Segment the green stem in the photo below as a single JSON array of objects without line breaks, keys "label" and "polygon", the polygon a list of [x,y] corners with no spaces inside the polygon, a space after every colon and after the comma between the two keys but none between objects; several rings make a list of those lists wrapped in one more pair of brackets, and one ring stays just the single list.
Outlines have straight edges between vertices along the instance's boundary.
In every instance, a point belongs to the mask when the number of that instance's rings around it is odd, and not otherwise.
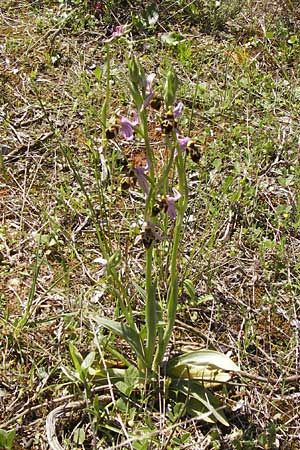
[{"label": "green stem", "polygon": [[156,339],[156,327],[157,323],[156,306],[156,286],[154,281],[153,283],[153,269],[152,265],[153,259],[153,249],[151,246],[146,252],[146,294],[145,317],[147,336],[146,357],[148,366],[151,369]]},{"label": "green stem", "polygon": [[[178,254],[181,237],[181,232],[183,219],[187,204],[187,184],[183,157],[182,152],[177,144],[177,156],[175,160],[178,173],[179,191],[181,193],[181,197],[178,202],[178,208],[176,221],[173,238],[173,242],[170,265],[170,274],[168,283],[167,302],[167,325],[162,339],[156,353],[153,364],[154,368],[158,367],[161,363],[169,343],[171,337],[175,322],[177,309],[178,293],[177,266]],[[174,132],[173,137],[174,142],[177,142],[176,136]]]}]

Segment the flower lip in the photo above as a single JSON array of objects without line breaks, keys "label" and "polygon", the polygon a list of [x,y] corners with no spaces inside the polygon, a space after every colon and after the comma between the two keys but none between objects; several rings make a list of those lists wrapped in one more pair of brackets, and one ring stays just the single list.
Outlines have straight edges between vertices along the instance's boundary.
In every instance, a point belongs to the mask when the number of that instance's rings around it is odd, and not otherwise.
[{"label": "flower lip", "polygon": [[148,220],[143,223],[142,237],[142,241],[146,249],[149,249],[154,242],[157,241],[161,241],[164,239],[162,235],[159,231],[160,231],[158,227],[156,227],[154,223],[149,220]]}]

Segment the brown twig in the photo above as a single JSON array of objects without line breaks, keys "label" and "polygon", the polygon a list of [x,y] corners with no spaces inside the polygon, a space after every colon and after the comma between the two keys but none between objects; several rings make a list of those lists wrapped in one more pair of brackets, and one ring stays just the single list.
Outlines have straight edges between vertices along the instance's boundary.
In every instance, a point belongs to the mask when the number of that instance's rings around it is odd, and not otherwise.
[{"label": "brown twig", "polygon": [[277,378],[271,377],[264,377],[246,372],[247,371],[239,371],[238,375],[244,378],[260,382],[274,385],[274,384],[278,385],[280,383],[285,383],[290,384],[296,382],[300,380],[300,374],[298,375],[287,376],[287,377],[282,376],[276,379]]}]

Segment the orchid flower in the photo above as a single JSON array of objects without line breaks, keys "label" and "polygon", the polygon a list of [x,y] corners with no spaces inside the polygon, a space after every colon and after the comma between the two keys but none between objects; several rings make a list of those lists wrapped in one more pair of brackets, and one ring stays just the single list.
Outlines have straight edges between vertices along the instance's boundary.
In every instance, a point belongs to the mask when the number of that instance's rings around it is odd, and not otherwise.
[{"label": "orchid flower", "polygon": [[159,233],[159,228],[155,226],[155,224],[149,220],[147,220],[143,225],[142,240],[144,245],[146,249],[149,249],[153,243],[153,242],[158,241],[162,241],[164,238],[160,232]]},{"label": "orchid flower", "polygon": [[104,41],[106,42],[110,42],[114,40],[116,38],[120,37],[124,34],[125,30],[125,29],[124,25],[120,25],[115,27],[113,32],[112,33],[110,38]]},{"label": "orchid flower", "polygon": [[171,219],[175,219],[176,217],[176,211],[175,202],[179,200],[181,198],[181,194],[174,188],[173,189],[174,197],[166,195],[167,205],[167,213]]},{"label": "orchid flower", "polygon": [[140,186],[147,195],[149,192],[149,185],[146,177],[145,176],[145,172],[147,172],[149,170],[150,166],[150,162],[148,159],[147,162],[146,166],[142,167],[136,167],[135,170],[137,181]]},{"label": "orchid flower", "polygon": [[124,117],[122,117],[120,121],[121,125],[121,132],[125,140],[132,140],[134,135],[133,134],[133,128],[139,123],[139,119],[137,114],[135,112],[134,115],[135,116],[134,121],[131,121]]}]

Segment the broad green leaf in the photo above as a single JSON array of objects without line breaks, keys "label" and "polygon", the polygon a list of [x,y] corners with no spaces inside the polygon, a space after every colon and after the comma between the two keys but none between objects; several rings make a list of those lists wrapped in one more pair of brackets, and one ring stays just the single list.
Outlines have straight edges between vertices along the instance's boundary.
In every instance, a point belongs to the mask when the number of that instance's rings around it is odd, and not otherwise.
[{"label": "broad green leaf", "polygon": [[130,365],[125,371],[124,375],[124,379],[115,383],[118,389],[123,393],[128,396],[130,396],[131,392],[140,384],[141,380],[144,381],[144,378],[137,368],[136,366]]},{"label": "broad green leaf", "polygon": [[84,442],[86,438],[86,436],[85,432],[83,428],[79,428],[75,429],[73,437],[73,442],[77,444],[78,445],[82,445]]},{"label": "broad green leaf", "polygon": [[176,93],[178,85],[178,78],[175,71],[174,70],[170,70],[167,75],[165,84],[164,89],[164,100],[167,107],[171,107],[174,103],[176,98]]},{"label": "broad green leaf", "polygon": [[217,386],[221,383],[225,383],[231,379],[231,375],[218,369],[207,370],[194,366],[180,366],[172,369],[167,370],[167,375],[175,379],[185,379],[196,380],[200,382],[207,388],[212,388]]},{"label": "broad green leaf", "polygon": [[133,281],[133,284],[138,293],[139,293],[144,301],[146,301],[146,290],[142,288],[139,284]]},{"label": "broad green leaf", "polygon": [[98,65],[94,70],[94,75],[97,81],[100,82],[101,80],[101,76],[102,72],[100,67]]},{"label": "broad green leaf", "polygon": [[288,39],[288,43],[294,45],[299,43],[299,37],[297,35],[293,35]]},{"label": "broad green leaf", "polygon": [[87,369],[93,364],[96,354],[95,352],[90,352],[86,357],[82,363],[81,366],[82,370],[86,370]]},{"label": "broad green leaf", "polygon": [[192,397],[190,397],[186,399],[186,409],[187,415],[194,417],[198,416],[198,417],[203,415],[203,416],[202,420],[207,423],[216,423],[216,420],[204,405],[198,400]]},{"label": "broad green leaf", "polygon": [[92,317],[97,323],[99,325],[110,330],[117,335],[123,338],[129,344],[132,349],[141,360],[146,367],[146,362],[145,360],[143,347],[138,332],[128,326],[110,319],[107,319],[99,317]]},{"label": "broad green leaf", "polygon": [[[97,385],[106,385],[109,377],[110,382],[118,387],[120,391],[125,393],[130,386],[131,390],[132,390],[138,386],[145,386],[145,377],[142,372],[139,372],[137,368],[133,366],[135,373],[134,375],[135,379],[130,379],[131,373],[128,374],[127,369],[111,368],[104,369],[104,368],[99,369],[89,368],[89,374],[97,381]],[[121,382],[125,384],[117,384]]]},{"label": "broad green leaf", "polygon": [[180,402],[176,402],[173,408],[173,414],[174,416],[173,421],[174,419],[176,420],[180,419],[185,413],[186,411],[186,407],[185,403]]},{"label": "broad green leaf", "polygon": [[130,81],[137,87],[141,88],[143,90],[146,86],[146,76],[143,68],[137,58],[133,57],[128,61],[128,65]]},{"label": "broad green leaf", "polygon": [[97,369],[95,369],[90,367],[88,371],[90,375],[97,379],[97,383],[100,382],[100,384],[107,384],[107,380],[109,376],[111,383],[115,384],[119,381],[120,381],[124,380],[126,369],[112,368],[103,369],[105,368]]},{"label": "broad green leaf", "polygon": [[161,41],[166,44],[175,46],[177,45],[184,40],[184,38],[182,34],[178,32],[174,31],[170,32],[161,34]]},{"label": "broad green leaf", "polygon": [[193,366],[198,367],[200,371],[210,370],[215,369],[220,369],[225,371],[238,372],[240,369],[230,358],[223,354],[223,353],[211,350],[199,350],[195,351],[189,352],[173,358],[169,361],[167,366],[167,370],[175,369],[179,373],[185,367],[191,368]]},{"label": "broad green leaf", "polygon": [[139,384],[141,376],[141,374],[137,368],[133,364],[126,369],[124,380],[125,378],[125,382],[126,382],[129,384],[134,388]]},{"label": "broad green leaf", "polygon": [[81,380],[80,376],[78,372],[79,371],[69,369],[69,368],[62,366],[61,365],[61,369],[64,374],[67,378],[73,382],[78,382],[78,380]]},{"label": "broad green leaf", "polygon": [[139,111],[142,106],[143,102],[143,98],[139,91],[137,86],[135,84],[131,83],[130,82],[129,86],[132,97],[136,106]]},{"label": "broad green leaf", "polygon": [[16,434],[16,430],[14,429],[9,431],[3,430],[5,429],[0,429],[0,448],[2,449],[11,450],[13,446],[13,442]]},{"label": "broad green leaf", "polygon": [[130,396],[131,393],[133,389],[131,385],[123,381],[118,381],[115,385],[119,390],[122,393],[126,396]]},{"label": "broad green leaf", "polygon": [[177,276],[175,278],[169,287],[167,297],[167,322],[164,330],[163,331],[163,336],[161,332],[160,334],[159,345],[155,358],[153,366],[154,368],[160,365],[162,361],[173,331],[177,311],[178,295],[178,285]]}]

